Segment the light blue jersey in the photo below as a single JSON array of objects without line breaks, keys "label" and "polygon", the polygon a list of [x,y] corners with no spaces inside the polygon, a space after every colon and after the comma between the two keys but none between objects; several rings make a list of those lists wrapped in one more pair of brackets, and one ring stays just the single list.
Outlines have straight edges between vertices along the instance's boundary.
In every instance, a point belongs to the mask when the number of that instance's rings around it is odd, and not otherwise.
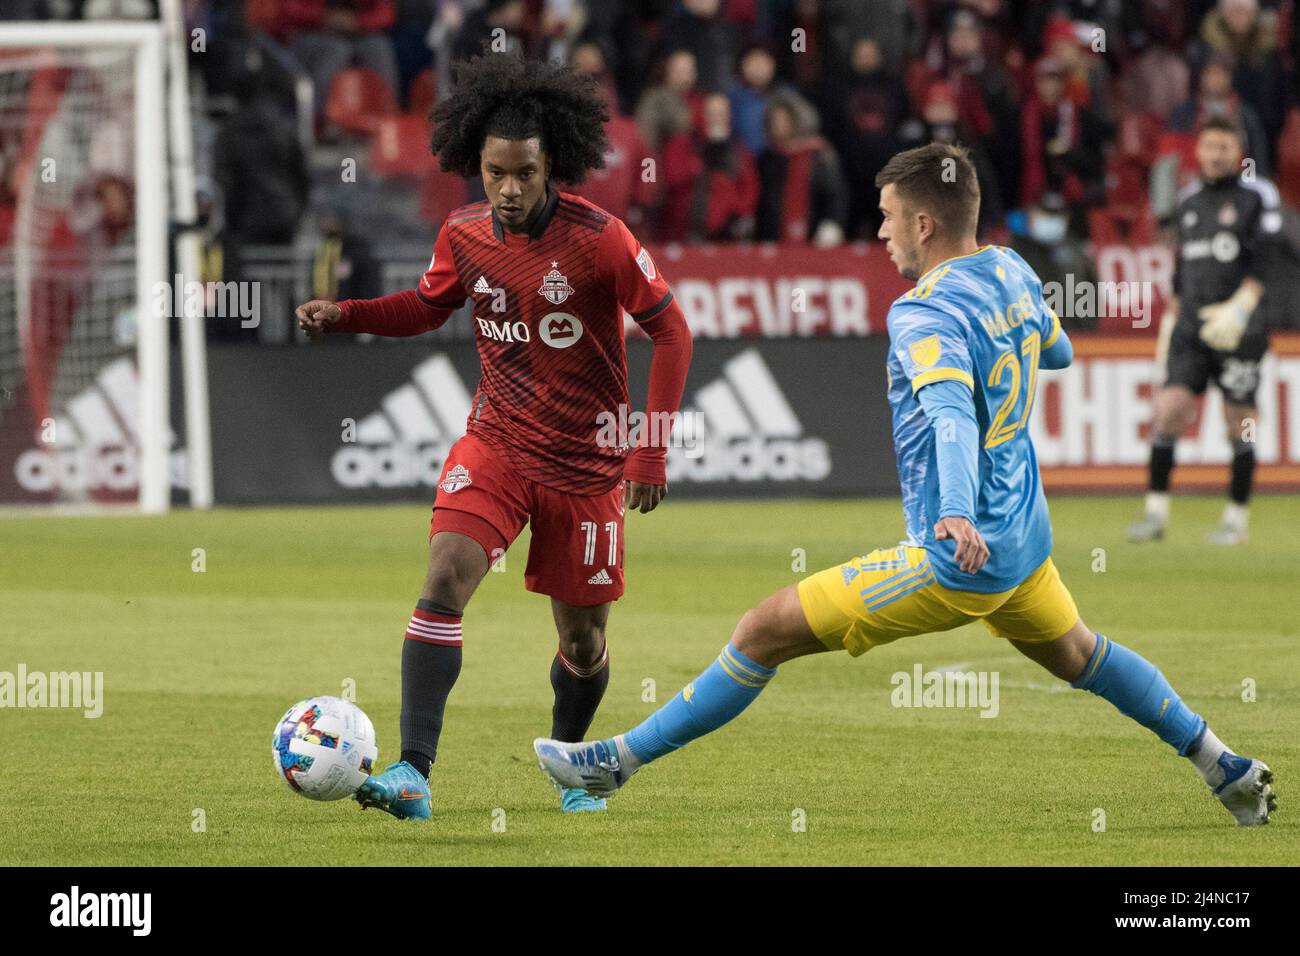
[{"label": "light blue jersey", "polygon": [[[965,591],[998,592],[1013,589],[1051,555],[1052,533],[1035,453],[1028,429],[1040,368],[1069,364],[1069,342],[1061,333],[1059,320],[1043,300],[1041,281],[1018,254],[1004,247],[986,246],[974,253],[944,262],[921,277],[915,288],[894,302],[887,317],[890,343],[888,392],[909,544],[925,547],[936,578],[944,587]],[[930,421],[917,393],[928,384],[958,382],[973,394],[975,423],[968,460],[973,467],[971,504],[957,506],[951,487],[941,503],[939,442],[957,442],[955,422]],[[941,517],[965,512],[987,543],[991,557],[975,575],[961,571],[954,560],[955,541],[935,539],[934,525]],[[1050,348],[1055,353],[1045,360],[1042,353]],[[943,448],[950,462],[954,450]]]}]

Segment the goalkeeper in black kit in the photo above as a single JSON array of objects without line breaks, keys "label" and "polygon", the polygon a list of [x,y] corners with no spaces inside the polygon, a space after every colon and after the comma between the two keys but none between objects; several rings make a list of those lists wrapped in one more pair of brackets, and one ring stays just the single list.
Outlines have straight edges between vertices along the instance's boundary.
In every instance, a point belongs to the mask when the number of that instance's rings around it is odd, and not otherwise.
[{"label": "goalkeeper in black kit", "polygon": [[1130,541],[1150,541],[1162,539],[1169,520],[1169,490],[1177,442],[1196,418],[1196,401],[1211,381],[1222,391],[1225,422],[1232,452],[1229,498],[1219,526],[1207,537],[1210,544],[1233,545],[1247,541],[1248,509],[1255,469],[1254,426],[1258,419],[1255,396],[1269,339],[1260,302],[1264,292],[1263,278],[1280,244],[1282,221],[1278,191],[1272,183],[1253,174],[1253,164],[1243,164],[1243,135],[1231,120],[1214,117],[1205,122],[1197,135],[1196,156],[1201,178],[1182,194],[1176,213],[1178,248],[1172,298],[1161,323],[1157,361],[1165,369],[1165,383],[1155,396],[1148,489],[1143,519],[1129,529]]}]

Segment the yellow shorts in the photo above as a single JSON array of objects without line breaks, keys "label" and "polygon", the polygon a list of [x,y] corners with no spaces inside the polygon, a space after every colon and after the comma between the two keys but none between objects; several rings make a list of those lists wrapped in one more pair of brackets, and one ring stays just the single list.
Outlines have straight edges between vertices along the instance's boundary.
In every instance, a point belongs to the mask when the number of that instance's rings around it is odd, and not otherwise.
[{"label": "yellow shorts", "polygon": [[852,657],[903,637],[949,630],[981,619],[995,636],[1026,642],[1046,642],[1063,635],[1078,621],[1078,610],[1049,557],[1016,588],[994,594],[947,589],[935,580],[925,548],[901,545],[894,548],[880,549],[836,567],[813,574],[799,582],[798,591],[803,611],[815,635],[832,650],[846,649]]}]

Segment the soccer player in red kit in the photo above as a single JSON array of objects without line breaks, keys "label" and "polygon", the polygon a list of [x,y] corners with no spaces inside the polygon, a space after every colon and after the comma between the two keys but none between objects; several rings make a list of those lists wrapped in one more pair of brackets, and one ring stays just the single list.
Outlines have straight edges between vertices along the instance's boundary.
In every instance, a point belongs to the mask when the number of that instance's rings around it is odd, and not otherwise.
[{"label": "soccer player in red kit", "polygon": [[[355,799],[404,819],[430,817],[428,776],[435,757],[446,699],[461,669],[462,614],[490,565],[530,522],[533,534],[524,578],[527,589],[550,596],[560,644],[550,672],[554,690],[553,735],[560,740],[583,740],[608,683],[607,622],[611,605],[624,591],[624,507],[651,512],[665,495],[666,428],[612,443],[601,426],[629,404],[622,309],[629,313],[654,342],[646,419],[663,423],[678,409],[691,353],[689,330],[662,273],[620,220],[555,184],[576,183],[604,161],[607,103],[593,80],[564,67],[490,53],[458,66],[455,92],[435,109],[433,147],[445,171],[481,176],[487,200],[452,211],[439,231],[430,265],[416,288],[373,300],[309,301],[296,310],[300,325],[310,336],[343,331],[409,337],[438,327],[470,297],[482,374],[463,438],[450,450],[441,475],[431,521],[428,576],[402,641],[402,759],[361,786]],[[561,792],[564,810],[603,810],[605,802],[577,789]]]}]

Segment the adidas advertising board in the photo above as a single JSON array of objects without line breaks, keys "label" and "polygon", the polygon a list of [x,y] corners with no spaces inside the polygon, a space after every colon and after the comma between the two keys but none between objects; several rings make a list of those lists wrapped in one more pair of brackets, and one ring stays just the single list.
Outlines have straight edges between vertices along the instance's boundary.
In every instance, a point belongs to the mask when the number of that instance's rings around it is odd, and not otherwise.
[{"label": "adidas advertising board", "polygon": [[[431,501],[448,450],[464,432],[479,377],[477,350],[469,343],[397,343],[375,347],[338,341],[321,348],[250,349],[216,344],[209,350],[216,495],[221,503],[399,500]],[[884,392],[885,340],[868,338],[853,341],[697,342],[679,420],[669,451],[668,470],[674,496],[888,494],[897,488]],[[631,411],[643,411],[652,350],[649,341],[628,341]]]},{"label": "adidas advertising board", "polygon": [[[0,503],[26,504],[64,502],[122,503],[137,499],[139,486],[138,426],[139,422],[139,382],[133,355],[111,359],[64,398],[54,398],[44,416],[38,415],[24,389],[0,389]],[[182,437],[172,433],[168,437],[170,479],[174,497],[181,501],[188,486],[187,456]],[[171,390],[173,423],[183,422],[179,376],[173,367]]]},{"label": "adidas advertising board", "polygon": [[[480,371],[471,343],[410,342],[368,346],[341,340],[319,347],[252,348],[214,343],[209,349],[215,490],[219,504],[432,500],[447,451],[463,432]],[[882,335],[855,339],[698,341],[668,461],[673,497],[732,496],[898,495],[883,371],[887,344]],[[1062,372],[1043,373],[1031,428],[1048,490],[1139,490],[1144,486],[1154,367],[1150,339],[1077,335],[1075,365]],[[75,497],[96,501],[129,500],[137,494],[129,359],[123,367],[110,363],[55,411],[56,444],[43,445],[20,387],[0,394],[0,503],[36,503]],[[1262,492],[1300,489],[1300,336],[1278,334],[1261,369],[1257,482]],[[1212,388],[1196,425],[1179,446],[1179,482],[1190,488],[1219,490],[1230,455],[1219,422],[1221,397]],[[643,408],[652,346],[645,340],[628,341],[632,415]],[[183,499],[185,463],[184,436],[178,433],[172,444],[173,489]],[[184,422],[174,359],[172,428]]]}]

